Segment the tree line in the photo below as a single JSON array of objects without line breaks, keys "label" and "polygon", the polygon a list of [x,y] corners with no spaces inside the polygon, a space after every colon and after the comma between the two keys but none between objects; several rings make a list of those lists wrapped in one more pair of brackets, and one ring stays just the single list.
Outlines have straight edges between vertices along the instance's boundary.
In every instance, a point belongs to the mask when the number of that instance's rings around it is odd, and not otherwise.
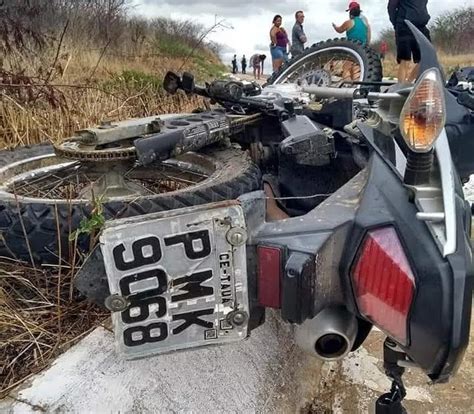
[{"label": "tree line", "polygon": [[203,25],[190,21],[176,21],[165,18],[148,19],[135,15],[130,0],[1,0],[0,5],[0,67],[7,63],[12,64],[16,60],[37,54],[46,49],[54,49],[60,41],[70,48],[86,50],[107,48],[107,53],[122,53],[138,55],[145,52],[159,51],[160,42],[171,39],[191,47],[205,47],[217,53],[220,46],[212,43],[198,44],[206,29]]}]

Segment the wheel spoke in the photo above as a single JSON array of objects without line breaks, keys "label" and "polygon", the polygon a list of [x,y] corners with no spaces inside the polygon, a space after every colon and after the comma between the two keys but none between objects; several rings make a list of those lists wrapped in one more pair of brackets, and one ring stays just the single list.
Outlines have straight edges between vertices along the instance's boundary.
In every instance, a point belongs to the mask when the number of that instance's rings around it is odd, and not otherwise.
[{"label": "wheel spoke", "polygon": [[52,177],[55,177],[57,173],[61,173],[66,172],[72,168],[77,168],[77,162],[73,166],[69,165],[64,167],[60,169],[57,169],[53,171],[46,171],[43,173],[28,179],[28,178],[14,184],[17,190],[40,183],[43,181],[47,180]]},{"label": "wheel spoke", "polygon": [[[89,198],[96,187],[96,183],[110,171],[109,165],[90,162],[74,162],[62,167],[58,158],[58,166],[48,164],[41,168],[36,167],[29,172],[25,168],[17,177],[13,176],[9,179],[10,183],[9,191],[23,197],[49,199],[72,200],[85,197]],[[125,182],[133,183],[132,188],[138,188],[137,185],[144,190],[143,194],[153,195],[185,188],[196,184],[210,177],[210,173],[203,173],[207,170],[199,166],[199,157],[196,163],[179,161],[175,164],[169,162],[155,164],[149,167],[134,165],[130,166],[126,163],[113,166],[117,173],[122,175]]]}]

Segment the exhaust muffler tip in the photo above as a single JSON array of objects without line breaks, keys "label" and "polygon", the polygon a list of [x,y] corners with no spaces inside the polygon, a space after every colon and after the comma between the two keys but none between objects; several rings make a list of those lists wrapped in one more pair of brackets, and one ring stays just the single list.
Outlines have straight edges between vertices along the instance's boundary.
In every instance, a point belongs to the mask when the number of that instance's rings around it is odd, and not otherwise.
[{"label": "exhaust muffler tip", "polygon": [[305,351],[325,361],[335,361],[343,358],[349,353],[353,346],[357,333],[358,324],[355,316],[350,313],[343,307],[334,307],[324,309],[313,318],[296,327],[295,338],[297,345]]},{"label": "exhaust muffler tip", "polygon": [[326,359],[334,360],[345,356],[350,349],[349,344],[348,338],[338,334],[333,333],[324,335],[317,340],[314,346],[316,354],[320,357]]}]

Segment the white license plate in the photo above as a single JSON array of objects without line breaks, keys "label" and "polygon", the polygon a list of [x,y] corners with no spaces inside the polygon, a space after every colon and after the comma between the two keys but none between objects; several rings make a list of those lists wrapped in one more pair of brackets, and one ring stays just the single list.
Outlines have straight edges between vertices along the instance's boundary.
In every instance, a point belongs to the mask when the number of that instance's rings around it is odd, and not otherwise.
[{"label": "white license plate", "polygon": [[249,312],[246,271],[245,222],[242,208],[234,202],[225,202],[113,221],[103,231],[100,241],[112,299],[117,297],[124,307],[112,313],[116,344],[120,352],[129,359],[194,347],[234,342],[246,338]]}]

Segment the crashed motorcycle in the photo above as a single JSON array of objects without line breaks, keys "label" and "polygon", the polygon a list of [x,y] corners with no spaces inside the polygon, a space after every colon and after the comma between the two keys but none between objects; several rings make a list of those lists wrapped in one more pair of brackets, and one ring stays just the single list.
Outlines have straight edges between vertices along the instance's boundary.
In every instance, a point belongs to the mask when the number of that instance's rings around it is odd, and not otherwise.
[{"label": "crashed motorcycle", "polygon": [[[0,203],[1,254],[42,263],[58,261],[58,250],[66,257],[69,236],[99,203],[107,221],[96,247],[77,275],[76,286],[85,296],[111,310],[118,352],[130,359],[205,346],[220,345],[242,340],[265,322],[265,308],[278,309],[282,320],[294,325],[296,343],[308,352],[326,361],[341,359],[362,345],[374,325],[385,333],[384,367],[393,384],[391,390],[376,401],[378,411],[400,410],[405,393],[402,377],[405,367],[419,366],[433,382],[446,381],[456,372],[468,343],[472,296],[471,205],[465,201],[461,182],[474,173],[472,113],[469,88],[459,85],[456,94],[447,89],[433,47],[413,28],[422,53],[419,77],[414,85],[398,85],[382,81],[380,62],[370,48],[342,39],[314,45],[273,75],[265,87],[252,83],[218,80],[199,87],[190,73],[166,75],[163,87],[172,94],[181,91],[207,98],[215,107],[190,114],[158,116],[102,125],[81,131],[52,150],[48,145],[25,149],[4,156],[0,177]],[[82,236],[77,239],[79,248],[87,249],[89,240]]]}]

